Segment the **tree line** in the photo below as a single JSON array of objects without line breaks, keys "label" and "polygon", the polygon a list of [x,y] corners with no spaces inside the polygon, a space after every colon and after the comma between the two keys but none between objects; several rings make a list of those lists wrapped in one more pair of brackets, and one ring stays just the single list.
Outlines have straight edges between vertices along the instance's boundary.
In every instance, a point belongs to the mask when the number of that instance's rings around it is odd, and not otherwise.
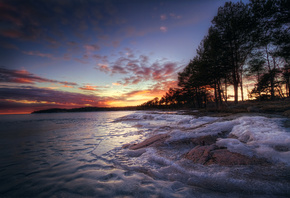
[{"label": "tree line", "polygon": [[290,0],[251,0],[247,5],[241,1],[236,3],[230,2],[226,2],[224,6],[219,8],[217,15],[213,18],[211,27],[208,29],[208,33],[201,42],[196,51],[196,56],[189,63],[182,72],[178,73],[178,88],[170,88],[167,92],[161,99],[155,98],[141,105],[143,107],[169,106],[178,107],[184,106],[201,108],[206,106],[208,102],[214,102],[217,107],[221,106],[223,103],[227,103],[230,96],[228,93],[228,87],[232,85],[234,93],[233,96],[236,104],[240,100],[244,101],[245,97],[243,93],[245,88],[244,83],[245,80],[254,82],[254,88],[247,91],[249,98],[259,100],[272,100],[289,97],[290,89],[290,25]]}]

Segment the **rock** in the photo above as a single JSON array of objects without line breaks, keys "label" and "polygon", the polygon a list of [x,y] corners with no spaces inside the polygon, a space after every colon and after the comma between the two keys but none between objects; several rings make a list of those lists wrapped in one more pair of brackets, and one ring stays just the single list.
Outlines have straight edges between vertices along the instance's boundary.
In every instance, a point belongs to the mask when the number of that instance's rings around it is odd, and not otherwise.
[{"label": "rock", "polygon": [[238,153],[234,153],[224,148],[220,148],[213,144],[214,145],[202,146],[197,146],[190,151],[184,157],[190,160],[191,160],[195,163],[197,163],[205,165],[217,164],[225,166],[240,165],[265,165],[270,164],[264,159],[253,157],[246,156]]},{"label": "rock", "polygon": [[124,144],[122,147],[122,149],[125,149],[130,147],[132,145],[130,144]]},{"label": "rock", "polygon": [[169,144],[172,145],[180,145],[184,144],[189,145],[189,144],[205,146],[205,145],[209,145],[214,144],[217,140],[217,138],[224,137],[225,134],[229,132],[225,131],[215,135],[206,135],[194,138],[190,138],[182,139],[170,142]]},{"label": "rock", "polygon": [[153,136],[147,139],[140,143],[133,145],[129,146],[129,149],[134,150],[135,150],[146,147],[158,144],[162,144],[166,139],[170,137],[169,135],[165,134],[160,134]]},{"label": "rock", "polygon": [[253,157],[246,156],[238,153],[233,153],[226,149],[219,149],[217,150],[212,151],[211,159],[208,161],[206,165],[215,164],[223,165],[227,166],[238,165],[263,165],[270,164],[264,159]]},{"label": "rock", "polygon": [[206,136],[202,136],[195,138],[191,139],[191,142],[197,145],[201,145],[201,146],[214,144],[219,136],[217,135],[204,135]]},{"label": "rock", "polygon": [[214,145],[211,145],[207,146],[197,146],[190,151],[185,155],[185,158],[192,160],[194,163],[205,164],[210,160],[211,156],[211,151],[215,149],[216,146]]}]

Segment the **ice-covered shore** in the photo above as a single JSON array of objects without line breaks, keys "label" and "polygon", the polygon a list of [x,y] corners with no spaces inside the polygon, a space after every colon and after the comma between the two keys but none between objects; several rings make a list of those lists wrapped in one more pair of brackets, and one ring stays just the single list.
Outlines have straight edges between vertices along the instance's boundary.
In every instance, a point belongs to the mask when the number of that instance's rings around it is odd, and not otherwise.
[{"label": "ice-covered shore", "polygon": [[[252,193],[256,194],[281,196],[290,195],[290,128],[286,127],[284,123],[289,122],[289,118],[275,116],[253,115],[247,114],[224,117],[210,117],[208,116],[198,117],[187,115],[181,115],[176,112],[169,113],[161,112],[136,112],[136,113],[117,119],[116,121],[130,123],[141,130],[146,130],[145,138],[124,145],[123,152],[127,154],[129,163],[131,162],[135,167],[143,167],[142,171],[154,178],[182,181],[187,184],[204,187],[208,187],[212,190],[216,190],[226,192],[242,192],[248,194]],[[215,186],[219,186],[217,190]]]},{"label": "ice-covered shore", "polygon": [[[272,163],[283,163],[286,165],[290,166],[290,129],[283,126],[283,122],[285,122],[287,118],[272,118],[261,116],[221,117],[202,117],[196,118],[192,116],[184,115],[153,113],[138,113],[138,112],[119,119],[119,121],[128,122],[134,122],[137,127],[151,128],[152,132],[146,136],[151,136],[159,134],[166,134],[167,138],[165,140],[164,136],[160,136],[160,140],[154,140],[154,143],[163,141],[163,143],[169,145],[172,143],[181,142],[185,142],[194,146],[199,144],[195,142],[197,138],[216,137],[215,145],[222,148],[226,148],[230,151],[251,157],[265,158]],[[151,142],[150,144],[142,147],[150,146]]]}]

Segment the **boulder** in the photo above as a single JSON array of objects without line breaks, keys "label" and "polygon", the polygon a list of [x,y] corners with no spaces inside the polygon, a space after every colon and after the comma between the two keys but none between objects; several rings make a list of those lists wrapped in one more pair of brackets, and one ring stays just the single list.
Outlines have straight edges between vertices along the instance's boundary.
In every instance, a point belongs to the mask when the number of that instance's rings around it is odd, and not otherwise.
[{"label": "boulder", "polygon": [[153,136],[147,139],[140,143],[129,146],[129,149],[134,150],[141,149],[139,148],[144,148],[150,146],[156,145],[164,143],[165,140],[170,137],[169,135],[165,134],[159,134],[154,136]]},{"label": "boulder", "polygon": [[191,144],[196,145],[200,145],[202,146],[214,144],[217,140],[217,138],[223,137],[228,132],[224,131],[226,132],[222,132],[216,135],[207,135],[201,136],[194,138],[189,138],[177,140],[168,143],[171,145],[187,145]]},{"label": "boulder", "polygon": [[213,144],[218,140],[216,139],[220,136],[216,135],[204,135],[206,136],[202,136],[191,139],[191,142],[194,144],[203,146],[205,145],[209,145]]},{"label": "boulder", "polygon": [[243,155],[238,153],[230,152],[229,150],[225,149],[218,149],[211,152],[211,159],[208,161],[206,165],[215,164],[223,165],[227,166],[238,165],[265,165],[270,164],[264,159],[263,159],[255,157],[251,157]]},{"label": "boulder", "polygon": [[194,163],[205,164],[211,159],[211,151],[215,149],[216,146],[214,145],[208,145],[206,146],[197,146],[195,147],[185,155],[185,158],[192,160]]},{"label": "boulder", "polygon": [[265,165],[270,164],[264,159],[253,157],[246,156],[238,153],[231,152],[228,150],[224,148],[220,148],[218,147],[214,144],[210,145],[204,146],[197,146],[190,151],[184,157],[190,160],[191,160],[195,163],[197,163],[205,165],[217,164],[226,166],[239,165]]}]

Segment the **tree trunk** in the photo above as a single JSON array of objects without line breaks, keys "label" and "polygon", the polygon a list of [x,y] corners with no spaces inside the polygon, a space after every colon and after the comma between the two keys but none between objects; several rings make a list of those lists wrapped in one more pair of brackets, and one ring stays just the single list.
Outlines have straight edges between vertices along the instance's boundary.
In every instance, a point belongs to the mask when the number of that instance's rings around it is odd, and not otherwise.
[{"label": "tree trunk", "polygon": [[242,102],[244,102],[244,98],[243,89],[243,75],[242,77],[243,73],[243,66],[241,69],[240,80],[240,84],[241,94]]},{"label": "tree trunk", "polygon": [[268,66],[269,71],[270,75],[270,83],[271,89],[270,87],[271,100],[274,100],[274,75],[275,71],[272,69],[271,68],[269,57],[268,47],[266,44],[266,54]]},{"label": "tree trunk", "polygon": [[227,78],[225,78],[225,101],[227,104]]},{"label": "tree trunk", "polygon": [[235,93],[234,100],[235,98],[234,103],[237,104],[238,104],[238,83],[235,83],[234,86],[234,95]]},{"label": "tree trunk", "polygon": [[219,106],[218,101],[217,90],[217,86],[215,82],[214,87],[214,92],[215,98],[216,108],[220,107]]},{"label": "tree trunk", "polygon": [[218,84],[218,94],[220,106],[222,105],[222,100],[221,87],[221,82],[219,79]]},{"label": "tree trunk", "polygon": [[238,104],[238,95],[239,81],[237,76],[238,74],[236,68],[234,68],[233,77],[234,94],[234,103],[237,104]]},{"label": "tree trunk", "polygon": [[[288,77],[287,84],[286,83],[287,86],[286,87],[288,87],[288,93],[288,97],[290,97],[290,77]],[[287,89],[287,88],[286,88],[286,89]]]}]

